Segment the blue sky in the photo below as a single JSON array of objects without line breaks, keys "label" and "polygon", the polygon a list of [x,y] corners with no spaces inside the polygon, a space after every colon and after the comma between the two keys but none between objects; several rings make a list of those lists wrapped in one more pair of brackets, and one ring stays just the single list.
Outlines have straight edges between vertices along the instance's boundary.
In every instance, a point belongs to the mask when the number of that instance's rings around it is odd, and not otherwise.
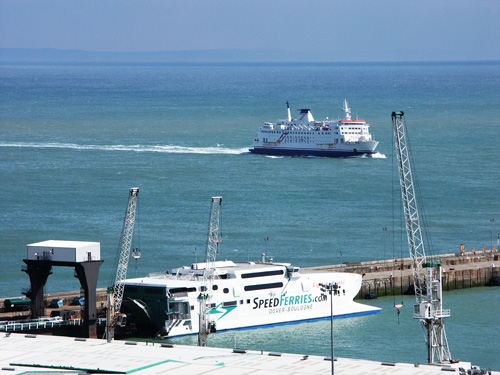
[{"label": "blue sky", "polygon": [[0,0],[0,48],[46,48],[120,52],[239,49],[246,50],[293,51],[311,61],[490,60],[500,60],[500,0],[287,0],[166,0],[144,1],[88,0]]}]

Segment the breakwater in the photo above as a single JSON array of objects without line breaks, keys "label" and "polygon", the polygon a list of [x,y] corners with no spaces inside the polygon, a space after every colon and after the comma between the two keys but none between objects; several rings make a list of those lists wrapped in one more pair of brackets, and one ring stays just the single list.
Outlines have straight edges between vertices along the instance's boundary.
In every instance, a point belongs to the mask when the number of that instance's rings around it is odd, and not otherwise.
[{"label": "breakwater", "polygon": [[[376,296],[414,294],[413,287],[413,276],[410,258],[397,258],[379,261],[355,262],[348,262],[338,265],[311,267],[307,269],[315,270],[358,273],[363,275],[362,286],[356,298],[372,298]],[[500,254],[495,248],[491,250],[485,250],[478,252],[439,255],[432,258],[434,260],[440,260],[443,268],[443,291],[491,285],[495,285],[500,279]]]}]

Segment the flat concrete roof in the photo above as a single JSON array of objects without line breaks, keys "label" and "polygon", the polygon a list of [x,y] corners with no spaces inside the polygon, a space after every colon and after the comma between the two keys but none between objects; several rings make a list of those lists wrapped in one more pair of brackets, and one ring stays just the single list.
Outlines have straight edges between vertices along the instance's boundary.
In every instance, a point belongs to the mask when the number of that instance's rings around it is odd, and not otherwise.
[{"label": "flat concrete roof", "polygon": [[[331,361],[327,358],[318,356],[206,347],[202,348],[198,347],[155,343],[119,341],[108,342],[96,339],[84,339],[43,335],[1,333],[0,338],[0,374],[31,374],[35,371],[46,373],[89,373],[94,372],[133,373],[138,375],[173,374],[185,375],[214,374],[241,375],[245,374],[260,375],[325,374],[331,373]],[[458,369],[442,366],[419,365],[400,363],[391,363],[345,358],[338,358],[335,362],[335,373],[339,375],[363,374],[426,375],[454,373],[459,374]]]},{"label": "flat concrete roof", "polygon": [[26,245],[29,246],[47,247],[64,248],[72,248],[87,247],[91,245],[99,245],[100,247],[100,242],[79,241],[61,240],[46,240],[39,242]]}]

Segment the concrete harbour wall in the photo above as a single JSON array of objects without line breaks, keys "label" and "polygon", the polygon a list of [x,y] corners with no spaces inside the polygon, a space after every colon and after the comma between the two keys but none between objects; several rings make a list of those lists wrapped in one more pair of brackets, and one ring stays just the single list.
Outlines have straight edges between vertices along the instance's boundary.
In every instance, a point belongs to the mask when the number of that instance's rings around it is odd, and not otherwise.
[{"label": "concrete harbour wall", "polygon": [[[379,296],[409,294],[414,294],[413,287],[413,278],[412,274],[398,275],[397,270],[393,276],[379,277],[369,277],[363,280],[361,289],[356,298],[364,298],[371,293],[375,293]],[[500,268],[488,266],[490,267],[481,267],[470,269],[455,270],[449,271],[443,274],[443,290],[446,291],[476,287],[485,286],[489,283],[493,276],[500,277]]]},{"label": "concrete harbour wall", "polygon": [[[348,262],[338,265],[321,266],[307,268],[313,270],[359,273],[363,275],[362,287],[356,298],[365,298],[369,294],[381,296],[390,295],[413,294],[413,275],[410,258],[402,258],[377,261],[359,262]],[[489,285],[494,278],[500,278],[500,254],[496,248],[492,250],[485,250],[478,252],[447,254],[431,257],[435,261],[440,260],[443,268],[443,290],[447,291]]]}]

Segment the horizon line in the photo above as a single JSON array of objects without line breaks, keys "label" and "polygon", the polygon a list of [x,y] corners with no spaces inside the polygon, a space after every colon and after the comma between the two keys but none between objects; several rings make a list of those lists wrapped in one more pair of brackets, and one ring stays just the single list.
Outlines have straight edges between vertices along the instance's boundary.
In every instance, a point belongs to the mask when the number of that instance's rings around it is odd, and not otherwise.
[{"label": "horizon line", "polygon": [[[8,63],[14,64],[29,63],[69,63],[73,64],[82,63],[90,64],[105,63],[123,63],[188,64],[207,64],[228,63],[243,64],[247,63],[260,64],[285,64],[289,63],[300,64],[376,64],[385,63],[389,64],[410,63],[499,63],[500,59],[431,59],[386,60],[376,59],[342,61],[312,56],[308,60],[293,56],[294,52],[281,50],[247,49],[169,50],[161,51],[90,51],[78,49],[40,48],[22,48],[0,47],[0,64],[4,65]],[[181,56],[194,53],[214,54],[210,57],[204,56]],[[260,54],[267,53],[272,55],[267,59]],[[140,59],[140,57],[149,55],[155,59],[148,58]],[[43,56],[35,55],[45,52],[50,54]],[[279,54],[288,54],[281,60]],[[216,55],[222,53],[230,54],[224,56]],[[260,55],[250,56],[253,52]],[[136,57],[134,58],[126,58],[127,55]],[[57,54],[58,56],[51,55],[50,52]]]}]

